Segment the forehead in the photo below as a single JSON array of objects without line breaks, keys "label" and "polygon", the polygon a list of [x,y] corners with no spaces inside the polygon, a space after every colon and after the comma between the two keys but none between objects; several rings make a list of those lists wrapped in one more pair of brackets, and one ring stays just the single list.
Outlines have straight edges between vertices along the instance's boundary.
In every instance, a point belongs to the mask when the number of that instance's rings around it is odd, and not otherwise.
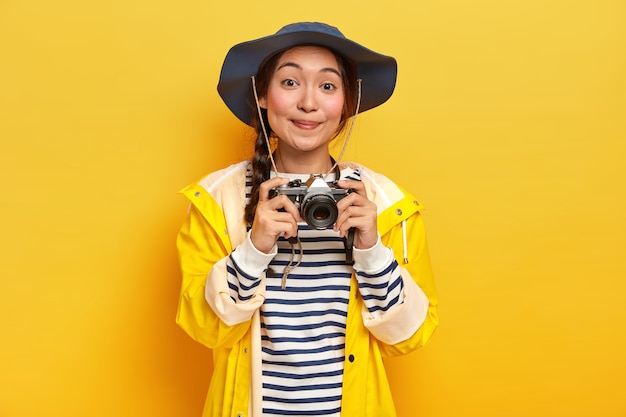
[{"label": "forehead", "polygon": [[329,68],[339,69],[339,65],[335,56],[329,49],[319,46],[297,46],[292,48],[291,48],[282,53],[278,62],[278,68],[280,68],[283,63],[292,62],[298,64],[305,64],[310,67],[314,67],[316,66]]}]

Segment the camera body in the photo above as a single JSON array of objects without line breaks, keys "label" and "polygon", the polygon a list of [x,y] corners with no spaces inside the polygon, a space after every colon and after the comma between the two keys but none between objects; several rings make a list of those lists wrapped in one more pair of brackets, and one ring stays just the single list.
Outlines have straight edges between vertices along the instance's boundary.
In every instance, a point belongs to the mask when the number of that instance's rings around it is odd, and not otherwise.
[{"label": "camera body", "polygon": [[270,190],[269,197],[273,198],[279,195],[286,195],[295,205],[299,211],[301,216],[312,229],[322,230],[331,228],[337,219],[338,213],[336,203],[353,191],[352,190],[340,188],[333,184],[332,186],[326,183],[321,175],[313,175],[304,183],[300,180],[294,180],[283,186],[275,188]]}]

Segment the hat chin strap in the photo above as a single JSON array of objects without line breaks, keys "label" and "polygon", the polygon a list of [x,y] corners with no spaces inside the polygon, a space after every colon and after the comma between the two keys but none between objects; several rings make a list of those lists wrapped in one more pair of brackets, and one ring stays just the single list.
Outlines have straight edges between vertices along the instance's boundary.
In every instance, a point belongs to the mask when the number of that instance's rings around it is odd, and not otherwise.
[{"label": "hat chin strap", "polygon": [[[357,82],[358,92],[357,99],[357,103],[354,115],[353,115],[349,129],[341,151],[337,159],[334,164],[324,176],[324,180],[331,173],[333,172],[340,162],[346,150],[348,142],[356,122],[356,119],[359,112],[361,101],[361,88],[362,80],[358,78]],[[266,129],[259,101],[256,87],[255,76],[251,76],[253,93],[258,114],[269,155],[273,170],[278,176],[278,173],[273,156],[269,139]],[[336,178],[337,181],[340,178]]]}]

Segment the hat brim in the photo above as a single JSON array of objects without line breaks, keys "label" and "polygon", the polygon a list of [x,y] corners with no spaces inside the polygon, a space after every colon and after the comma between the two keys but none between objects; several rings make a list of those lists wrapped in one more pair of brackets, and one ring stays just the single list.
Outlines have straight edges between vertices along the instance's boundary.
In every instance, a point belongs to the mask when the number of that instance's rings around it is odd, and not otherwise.
[{"label": "hat brim", "polygon": [[237,118],[247,124],[251,124],[252,118],[252,110],[247,101],[252,89],[251,77],[256,74],[260,65],[266,57],[278,52],[300,45],[319,45],[335,51],[353,61],[357,67],[357,77],[362,80],[360,112],[371,109],[383,103],[389,99],[395,88],[397,73],[397,61],[392,57],[380,54],[348,39],[316,31],[299,31],[272,35],[262,38],[238,44],[231,48],[226,57],[223,64],[218,85],[218,92],[225,103]]}]

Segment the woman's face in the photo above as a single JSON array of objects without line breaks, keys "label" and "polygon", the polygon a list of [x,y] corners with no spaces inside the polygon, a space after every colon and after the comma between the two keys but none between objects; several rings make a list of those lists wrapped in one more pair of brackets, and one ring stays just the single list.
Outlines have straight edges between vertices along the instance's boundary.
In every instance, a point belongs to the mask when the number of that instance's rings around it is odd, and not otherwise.
[{"label": "woman's face", "polygon": [[270,126],[279,139],[279,147],[284,151],[288,150],[300,152],[321,151],[327,152],[327,145],[337,132],[342,116],[344,104],[344,91],[340,68],[334,54],[325,48],[314,46],[301,46],[285,51],[279,59],[276,68],[268,84],[267,94],[258,101],[262,108],[266,108]]}]

